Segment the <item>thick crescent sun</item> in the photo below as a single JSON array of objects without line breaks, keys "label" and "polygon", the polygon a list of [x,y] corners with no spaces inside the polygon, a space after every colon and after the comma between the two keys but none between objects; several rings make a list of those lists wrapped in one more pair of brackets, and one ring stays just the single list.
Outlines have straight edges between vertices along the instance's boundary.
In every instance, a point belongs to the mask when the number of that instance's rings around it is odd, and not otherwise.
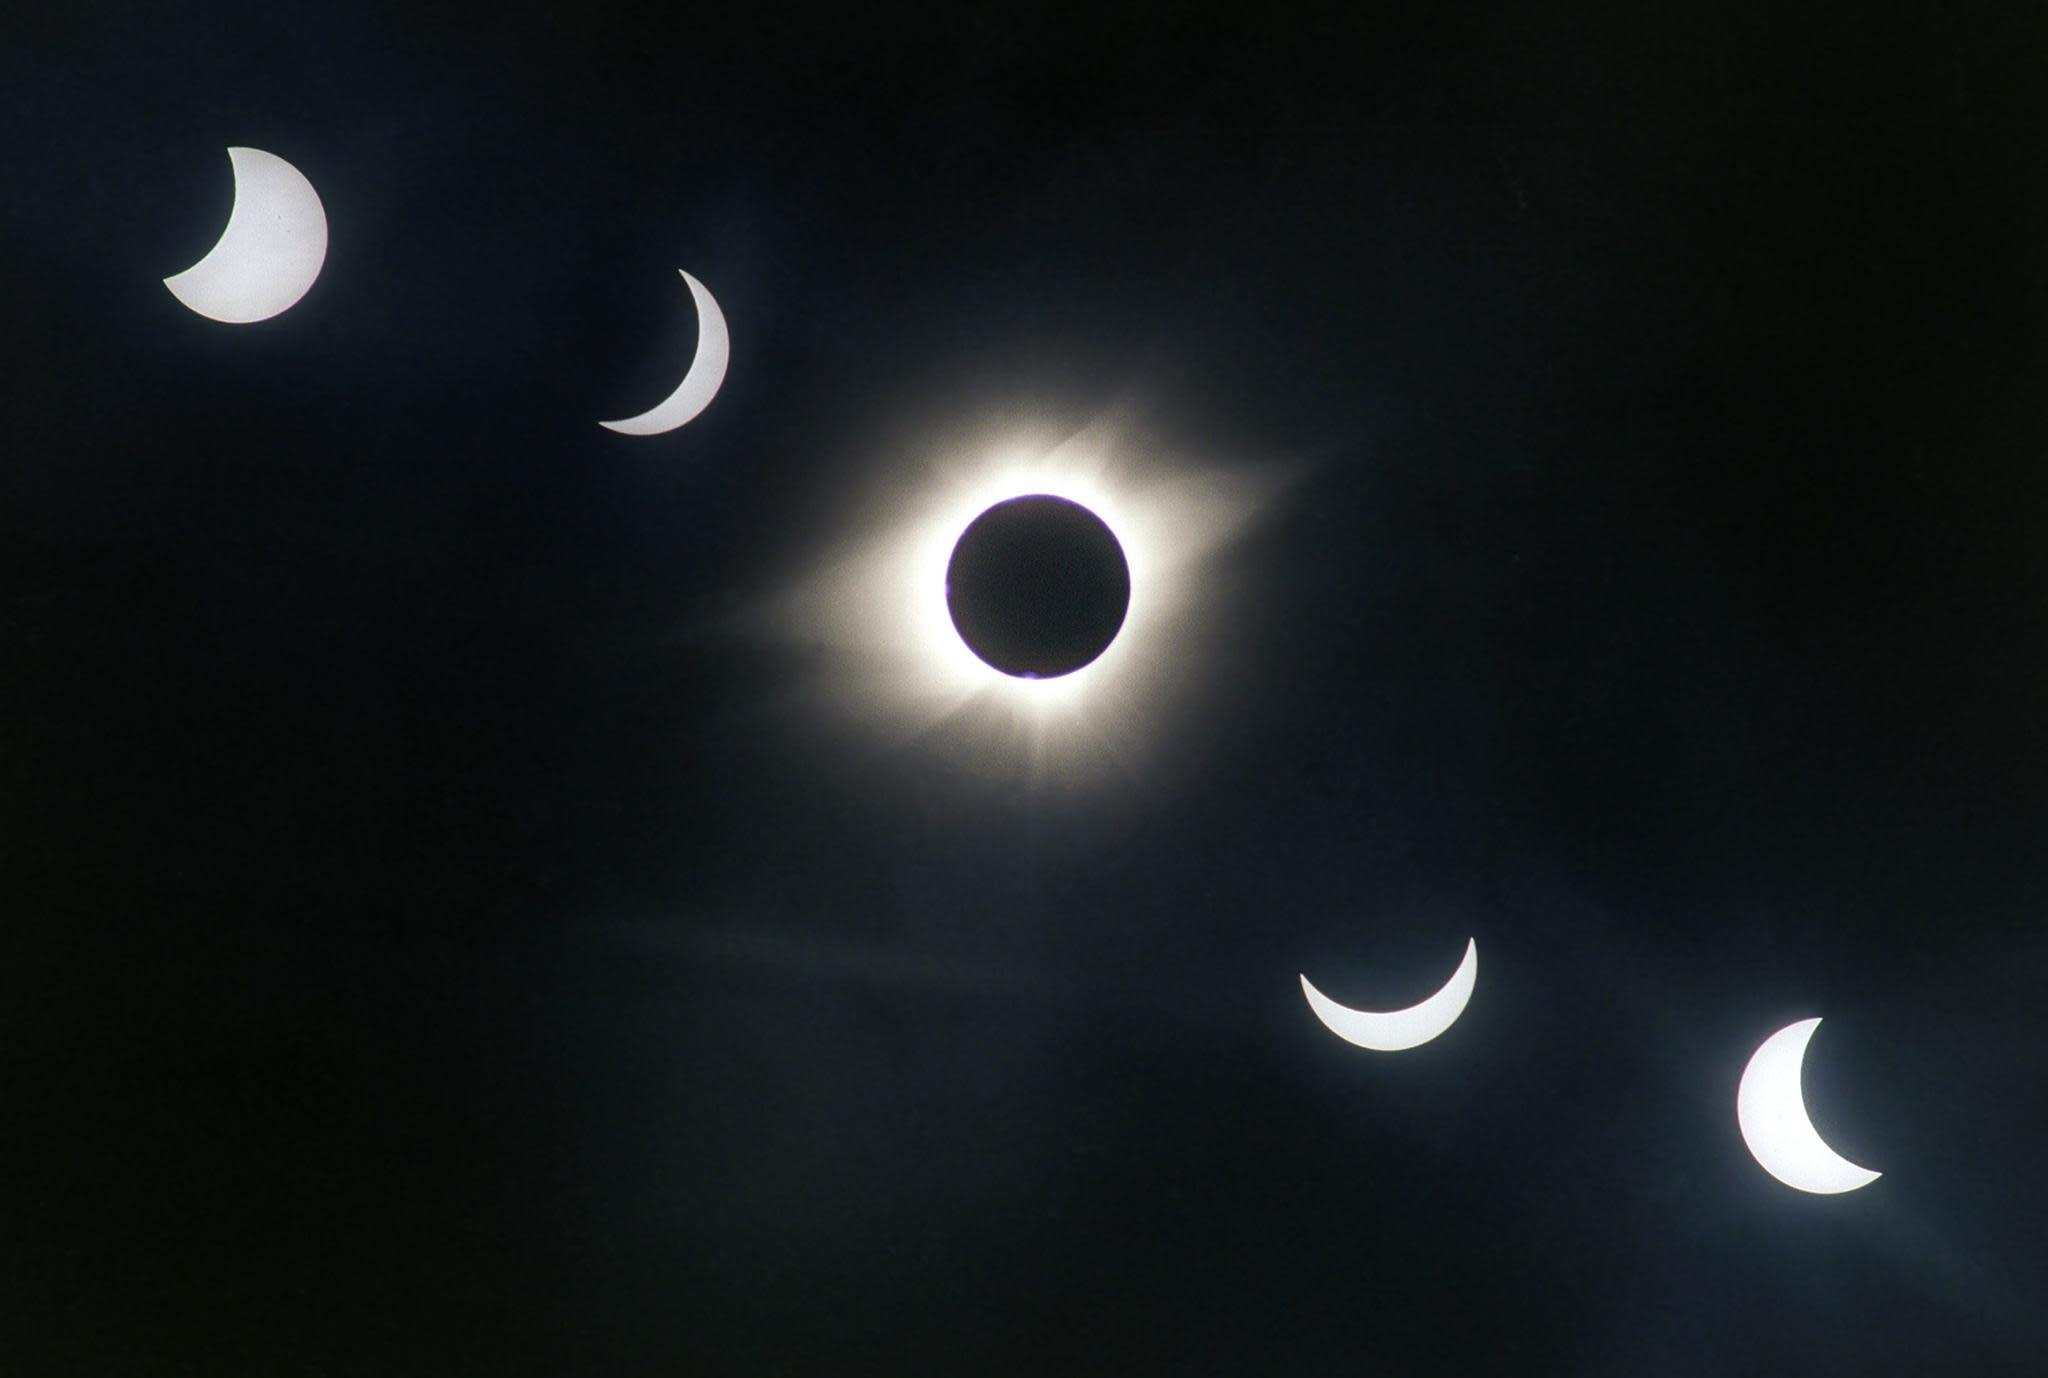
[{"label": "thick crescent sun", "polygon": [[1819,1194],[1839,1194],[1864,1187],[1882,1175],[1840,1156],[1820,1137],[1805,1108],[1800,1077],[1808,1044],[1821,1021],[1818,1017],[1798,1021],[1769,1036],[1756,1050],[1742,1073],[1736,1098],[1739,1131],[1758,1164],[1780,1181],[1799,1190]]},{"label": "thick crescent sun", "polygon": [[192,312],[226,324],[250,324],[275,317],[303,299],[321,272],[328,246],[328,228],[323,204],[308,178],[288,161],[264,150],[231,146],[228,150],[236,194],[227,224],[213,247],[194,265],[163,280],[167,289]]}]

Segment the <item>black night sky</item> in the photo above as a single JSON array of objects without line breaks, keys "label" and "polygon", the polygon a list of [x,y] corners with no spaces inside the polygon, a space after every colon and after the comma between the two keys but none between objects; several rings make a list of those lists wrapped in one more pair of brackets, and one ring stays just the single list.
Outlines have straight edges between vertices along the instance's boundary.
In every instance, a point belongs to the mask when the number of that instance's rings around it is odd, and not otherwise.
[{"label": "black night sky", "polygon": [[[1088,8],[82,5],[9,17],[0,44],[0,246],[9,265],[0,469],[0,1368],[26,1375],[2038,1374],[2048,1343],[2048,304],[2048,22],[1940,7],[1365,6],[1344,17]],[[1256,516],[1205,564],[1155,682],[1108,711],[1104,753],[1027,754],[862,717],[846,649],[762,630],[777,594],[893,527],[890,503],[1010,424],[1075,434],[1105,419],[1146,469],[1271,477]],[[198,317],[159,284],[207,252],[233,203],[227,146],[274,151],[319,188],[332,238],[320,280],[292,311],[248,327]],[[1766,1034],[1817,1014],[1806,1100],[1829,1143],[1885,1175],[1861,1192],[1806,1196],[1766,1176],[1736,1133],[1735,1082]],[[1469,936],[1482,954],[1471,1007],[1439,1040],[1400,1055],[1354,1050],[1316,1024],[1295,978],[1368,1009],[1412,1004],[1445,979]],[[600,430],[662,396],[692,349],[684,267],[715,290],[733,332],[730,376],[701,418],[657,439]]]}]

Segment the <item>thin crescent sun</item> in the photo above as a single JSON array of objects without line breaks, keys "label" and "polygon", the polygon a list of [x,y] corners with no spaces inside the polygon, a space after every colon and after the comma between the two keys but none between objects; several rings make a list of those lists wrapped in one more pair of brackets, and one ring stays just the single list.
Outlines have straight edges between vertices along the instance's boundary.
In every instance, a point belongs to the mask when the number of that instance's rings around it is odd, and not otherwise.
[{"label": "thin crescent sun", "polygon": [[1470,939],[1456,972],[1436,992],[1417,1004],[1396,1011],[1365,1011],[1342,1005],[1323,994],[1303,975],[1298,976],[1302,991],[1314,1015],[1330,1031],[1355,1046],[1381,1052],[1405,1051],[1432,1041],[1448,1030],[1464,1012],[1476,985],[1478,966],[1476,939]]},{"label": "thin crescent sun", "polygon": [[697,348],[683,378],[668,396],[651,408],[634,416],[597,423],[608,431],[631,436],[653,436],[672,431],[690,422],[710,405],[723,383],[730,360],[730,339],[726,319],[715,298],[704,284],[685,270],[677,270],[692,296],[698,322]]}]

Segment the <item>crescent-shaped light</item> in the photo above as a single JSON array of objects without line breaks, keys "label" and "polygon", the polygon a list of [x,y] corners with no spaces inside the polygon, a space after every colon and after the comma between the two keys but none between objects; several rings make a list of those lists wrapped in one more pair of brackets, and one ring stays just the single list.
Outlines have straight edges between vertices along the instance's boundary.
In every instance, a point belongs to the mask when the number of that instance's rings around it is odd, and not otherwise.
[{"label": "crescent-shaped light", "polygon": [[699,322],[698,342],[693,360],[682,381],[666,399],[642,414],[621,420],[599,422],[602,427],[622,434],[638,436],[655,435],[671,431],[691,421],[708,406],[720,388],[728,367],[730,346],[725,317],[711,293],[687,271],[678,270],[693,296]]},{"label": "crescent-shaped light", "polygon": [[1305,975],[1300,977],[1303,993],[1316,1017],[1335,1034],[1354,1045],[1376,1051],[1404,1051],[1428,1042],[1443,1034],[1462,1014],[1475,988],[1477,972],[1476,940],[1470,940],[1459,968],[1437,992],[1416,1005],[1396,1011],[1373,1012],[1354,1009],[1332,1001],[1311,984]]},{"label": "crescent-shaped light", "polygon": [[1794,1023],[1768,1037],[1755,1051],[1742,1074],[1737,1097],[1737,1115],[1741,1134],[1754,1157],[1767,1172],[1787,1185],[1813,1194],[1835,1194],[1861,1188],[1882,1175],[1853,1163],[1834,1152],[1819,1135],[1806,1113],[1801,1087],[1801,1068],[1808,1043],[1821,1020],[1817,1017]]},{"label": "crescent-shaped light", "polygon": [[297,303],[311,287],[322,269],[329,239],[323,204],[310,182],[290,162],[257,148],[229,147],[236,197],[226,226],[214,247],[192,267],[162,281],[181,303],[198,314],[223,323],[251,323],[274,317]]}]

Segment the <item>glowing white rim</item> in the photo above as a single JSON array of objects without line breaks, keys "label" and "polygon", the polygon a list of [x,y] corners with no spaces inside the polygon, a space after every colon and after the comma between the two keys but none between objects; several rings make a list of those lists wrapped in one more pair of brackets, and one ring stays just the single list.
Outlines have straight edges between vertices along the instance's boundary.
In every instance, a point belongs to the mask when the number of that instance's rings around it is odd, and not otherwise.
[{"label": "glowing white rim", "polygon": [[[907,587],[910,623],[925,655],[930,659],[934,681],[961,695],[998,694],[1022,709],[1044,712],[1075,704],[1096,681],[1114,679],[1125,667],[1134,644],[1140,644],[1157,614],[1163,534],[1144,520],[1143,506],[1126,501],[1101,474],[1082,471],[1053,473],[1011,461],[959,485],[924,526],[914,547],[916,568]],[[1119,542],[1129,571],[1131,598],[1117,635],[1096,659],[1066,675],[1034,680],[1005,674],[975,656],[954,626],[947,600],[946,576],[954,549],[968,526],[989,508],[1012,499],[1037,495],[1053,496],[1079,504],[1102,520]]]}]

